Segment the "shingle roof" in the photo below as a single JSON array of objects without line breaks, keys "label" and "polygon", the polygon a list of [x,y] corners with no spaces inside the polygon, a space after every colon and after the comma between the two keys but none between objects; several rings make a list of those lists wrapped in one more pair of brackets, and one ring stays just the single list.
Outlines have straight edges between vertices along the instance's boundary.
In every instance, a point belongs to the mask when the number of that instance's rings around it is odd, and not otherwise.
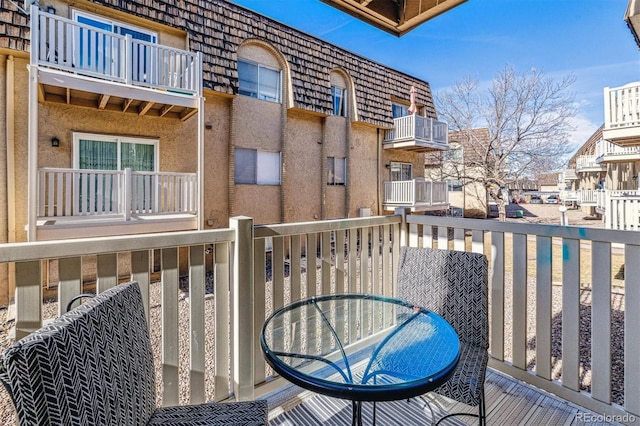
[{"label": "shingle roof", "polygon": [[[490,142],[490,137],[488,128],[475,128],[475,129],[455,131],[449,131],[449,144],[451,149],[455,149],[456,145],[462,146],[463,151],[463,162],[468,165],[473,164],[485,164],[486,152]],[[425,155],[425,164],[432,165],[441,164],[444,152],[432,152]]]},{"label": "shingle roof", "polygon": [[595,155],[596,145],[597,142],[602,139],[602,135],[604,126],[603,124],[599,129],[594,132],[589,138],[576,152],[568,161],[569,168],[575,168],[576,158],[583,155]]},{"label": "shingle roof", "polygon": [[[203,87],[228,94],[237,94],[238,86],[236,61],[238,48],[246,39],[256,39],[268,42],[284,55],[291,68],[294,107],[323,114],[330,114],[332,109],[329,78],[331,69],[340,67],[346,71],[354,82],[360,121],[382,127],[392,127],[391,98],[409,99],[410,85],[415,85],[417,89],[417,104],[425,106],[427,116],[436,118],[429,83],[395,70],[232,3],[222,0],[91,0],[95,3],[184,30],[188,33],[190,50],[203,53]],[[28,36],[27,17],[15,11],[15,7],[6,0],[0,0],[4,26],[0,26],[0,47],[22,50],[28,50]],[[4,34],[13,34],[6,42]]]},{"label": "shingle roof", "polygon": [[537,178],[538,185],[540,186],[544,185],[545,186],[550,186],[557,185],[558,181],[558,177],[559,173],[558,172],[554,172],[552,173],[548,173],[540,174]]}]

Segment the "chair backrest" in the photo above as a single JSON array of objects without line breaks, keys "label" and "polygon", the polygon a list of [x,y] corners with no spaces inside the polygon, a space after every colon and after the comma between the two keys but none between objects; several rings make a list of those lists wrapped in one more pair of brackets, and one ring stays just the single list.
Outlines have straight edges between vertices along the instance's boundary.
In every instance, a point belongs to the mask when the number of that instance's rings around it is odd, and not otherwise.
[{"label": "chair backrest", "polygon": [[155,409],[155,374],[147,325],[139,285],[134,282],[119,285],[100,294],[14,344],[5,352],[0,361],[0,375],[14,401],[20,425],[145,425]]},{"label": "chair backrest", "polygon": [[485,255],[458,251],[403,247],[400,254],[398,280],[398,297],[442,315],[454,328],[463,342],[487,348],[489,343],[488,308],[488,263]]}]

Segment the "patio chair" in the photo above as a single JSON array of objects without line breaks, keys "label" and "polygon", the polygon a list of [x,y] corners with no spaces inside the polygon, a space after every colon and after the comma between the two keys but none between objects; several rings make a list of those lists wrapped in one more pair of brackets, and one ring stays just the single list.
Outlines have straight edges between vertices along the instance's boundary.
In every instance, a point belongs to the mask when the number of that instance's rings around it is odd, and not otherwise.
[{"label": "patio chair", "polygon": [[14,403],[20,426],[39,425],[192,425],[267,425],[267,401],[224,403],[208,403],[196,405],[156,408],[155,372],[147,325],[139,285],[135,282],[116,286],[98,295],[9,347],[0,359],[0,376]]},{"label": "patio chair", "polygon": [[460,361],[450,379],[433,392],[465,404],[478,407],[478,414],[460,413],[451,413],[439,419],[436,425],[449,417],[459,415],[470,415],[478,417],[480,425],[486,425],[486,410],[484,392],[484,384],[488,358],[489,335],[488,330],[488,268],[486,256],[481,254],[425,248],[413,248],[403,247],[401,251],[399,262],[398,289],[398,297],[440,314],[454,327],[460,339],[461,349]]}]

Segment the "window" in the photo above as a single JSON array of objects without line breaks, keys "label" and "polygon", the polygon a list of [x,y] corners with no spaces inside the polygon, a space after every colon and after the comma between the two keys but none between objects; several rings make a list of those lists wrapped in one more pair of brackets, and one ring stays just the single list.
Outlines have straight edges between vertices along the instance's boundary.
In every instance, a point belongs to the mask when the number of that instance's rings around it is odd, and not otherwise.
[{"label": "window", "polygon": [[444,151],[443,153],[444,161],[449,162],[462,162],[463,158],[463,149],[460,145],[456,147],[452,146],[448,151]]},{"label": "window", "polygon": [[347,115],[346,90],[347,89],[336,86],[332,86],[331,91],[333,107],[333,114],[339,116],[346,117]]},{"label": "window", "polygon": [[390,164],[391,176],[391,181],[403,181],[412,180],[412,164],[408,163],[403,163],[393,162]]},{"label": "window", "polygon": [[463,189],[463,185],[461,180],[453,179],[447,179],[447,184],[449,193],[450,192],[461,192]]},{"label": "window", "polygon": [[393,118],[397,118],[410,115],[408,111],[409,106],[408,105],[404,105],[393,103],[392,104],[392,114]]},{"label": "window", "polygon": [[[103,74],[114,75],[122,78],[126,77],[120,74],[120,50],[121,46],[114,37],[110,37],[108,33],[112,33],[124,36],[129,35],[134,40],[153,43],[157,43],[157,33],[137,27],[115,21],[99,16],[79,11],[73,10],[73,19],[77,22],[97,29],[97,31],[86,28],[80,28],[75,35],[75,41],[76,45],[75,52],[77,59],[74,66]],[[145,81],[151,70],[152,56],[152,49],[147,45],[134,43],[131,47],[131,61],[138,65],[133,67],[134,71],[132,77],[134,81]]]},{"label": "window", "polygon": [[74,167],[81,169],[104,170],[123,170],[128,167],[135,171],[157,171],[157,156],[158,141],[138,138],[120,137],[96,134],[74,133]]},{"label": "window", "polygon": [[346,185],[346,158],[328,157],[327,160],[327,185]]},{"label": "window", "polygon": [[280,153],[265,152],[257,150],[236,148],[234,155],[235,166],[234,177],[235,184],[281,185],[280,165],[281,160]]},{"label": "window", "polygon": [[281,102],[281,71],[255,63],[244,60],[238,60],[239,94],[273,102]]}]

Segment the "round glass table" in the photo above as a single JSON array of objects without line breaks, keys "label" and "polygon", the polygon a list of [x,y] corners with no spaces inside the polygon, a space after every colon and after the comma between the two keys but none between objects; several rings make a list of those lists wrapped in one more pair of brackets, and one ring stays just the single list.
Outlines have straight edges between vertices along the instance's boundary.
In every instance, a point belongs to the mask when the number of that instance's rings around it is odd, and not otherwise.
[{"label": "round glass table", "polygon": [[460,354],[460,343],[455,330],[443,317],[399,299],[363,294],[334,294],[297,301],[274,312],[265,322],[260,337],[264,357],[273,370],[292,383],[315,392],[352,401],[352,425],[362,425],[362,401],[388,401],[405,399],[420,395],[436,388],[445,382],[456,367]]}]

